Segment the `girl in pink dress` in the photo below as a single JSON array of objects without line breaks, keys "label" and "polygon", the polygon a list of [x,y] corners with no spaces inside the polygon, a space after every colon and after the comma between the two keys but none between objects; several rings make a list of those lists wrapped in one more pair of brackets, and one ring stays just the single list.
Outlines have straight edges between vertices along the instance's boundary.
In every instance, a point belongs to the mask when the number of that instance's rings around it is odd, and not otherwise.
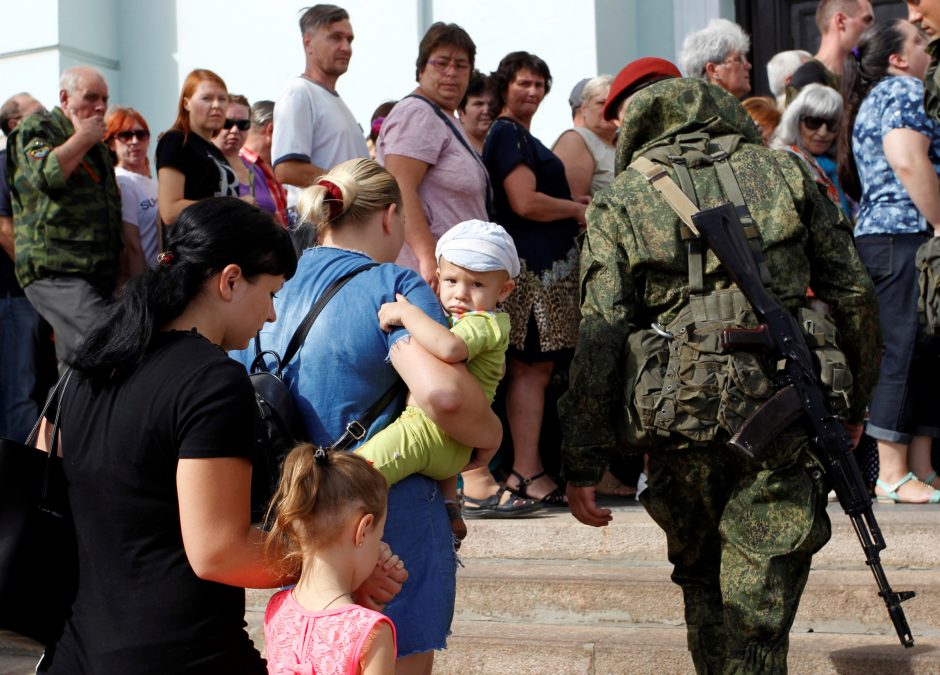
[{"label": "girl in pink dress", "polygon": [[[295,448],[285,460],[281,481],[272,503],[269,518],[272,527],[267,549],[283,559],[286,572],[300,575],[296,586],[273,595],[267,607],[264,626],[269,674],[332,675],[392,675],[396,656],[394,625],[385,615],[355,604],[352,594],[373,571],[382,553],[388,488],[385,479],[367,460],[347,452],[331,453],[306,443]],[[403,565],[394,555],[384,562],[386,568]]]}]

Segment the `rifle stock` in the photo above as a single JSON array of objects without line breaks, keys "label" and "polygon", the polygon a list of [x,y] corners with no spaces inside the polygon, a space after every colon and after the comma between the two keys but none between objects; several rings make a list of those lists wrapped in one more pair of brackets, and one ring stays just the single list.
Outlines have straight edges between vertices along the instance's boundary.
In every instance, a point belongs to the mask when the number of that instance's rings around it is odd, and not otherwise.
[{"label": "rifle stock", "polygon": [[693,216],[693,220],[706,244],[712,249],[728,273],[748,300],[759,320],[768,327],[773,347],[771,351],[777,363],[784,363],[780,378],[782,385],[792,385],[799,396],[804,413],[803,418],[811,439],[826,467],[827,475],[835,490],[842,508],[851,519],[866,558],[900,641],[904,647],[913,647],[914,641],[900,602],[915,596],[913,591],[895,592],[891,589],[880,561],[880,552],[887,547],[871,507],[871,499],[852,452],[853,446],[839,419],[832,414],[817,375],[811,353],[797,320],[762,283],[760,273],[734,206],[726,204],[718,207],[701,211]]}]

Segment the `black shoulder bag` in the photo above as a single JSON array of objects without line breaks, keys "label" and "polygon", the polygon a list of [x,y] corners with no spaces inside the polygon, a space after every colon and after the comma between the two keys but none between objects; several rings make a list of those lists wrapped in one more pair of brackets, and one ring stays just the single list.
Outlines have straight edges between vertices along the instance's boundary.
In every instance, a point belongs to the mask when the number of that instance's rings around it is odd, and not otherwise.
[{"label": "black shoulder bag", "polygon": [[[298,443],[310,440],[288,386],[283,379],[283,373],[288,364],[299,351],[319,314],[338,291],[355,276],[378,265],[373,262],[361,266],[337,278],[315,302],[290,339],[282,357],[272,350],[261,350],[260,333],[255,337],[255,357],[251,365],[249,377],[254,388],[258,411],[258,420],[256,436],[256,453],[252,475],[252,519],[257,522],[262,518],[279,481],[282,464],[288,452]],[[363,438],[376,418],[398,394],[403,386],[402,380],[397,380],[359,418],[348,423],[342,436],[331,446],[330,450],[344,450]],[[269,356],[274,360],[275,372],[268,371],[264,356]]]},{"label": "black shoulder bag", "polygon": [[[71,368],[58,380],[25,443],[0,437],[0,628],[19,633],[48,645],[56,641],[61,633],[77,591],[78,579],[77,545],[62,460],[56,451],[64,392],[72,372]],[[55,413],[50,453],[35,447],[41,422],[56,398],[58,403]]]}]

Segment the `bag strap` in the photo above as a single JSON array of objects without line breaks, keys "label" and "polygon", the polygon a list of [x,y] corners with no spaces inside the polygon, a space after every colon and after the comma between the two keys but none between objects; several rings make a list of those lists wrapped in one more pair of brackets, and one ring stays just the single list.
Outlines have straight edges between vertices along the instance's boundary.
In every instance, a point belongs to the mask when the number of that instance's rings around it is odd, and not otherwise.
[{"label": "bag strap", "polygon": [[331,452],[345,450],[364,438],[372,424],[382,411],[395,399],[397,395],[405,389],[404,382],[397,376],[396,381],[361,415],[347,424],[343,434],[328,448]]},{"label": "bag strap", "polygon": [[452,133],[463,146],[480,165],[482,167],[486,185],[485,192],[485,202],[487,213],[492,213],[493,199],[493,190],[489,177],[489,173],[480,156],[469,144],[463,135],[458,130],[453,122],[437,104],[423,96],[416,94],[409,94],[403,98],[414,98],[423,101],[430,106],[435,113],[449,128]]},{"label": "bag strap", "polygon": [[[299,325],[290,339],[283,355],[277,362],[276,376],[280,378],[283,370],[303,345],[305,340],[315,321],[326,305],[339,290],[354,277],[360,273],[376,266],[380,263],[370,262],[359,267],[335,279],[313,305]],[[255,337],[255,361],[252,365],[253,369],[259,357],[268,352],[263,351],[261,347],[259,330]]]}]

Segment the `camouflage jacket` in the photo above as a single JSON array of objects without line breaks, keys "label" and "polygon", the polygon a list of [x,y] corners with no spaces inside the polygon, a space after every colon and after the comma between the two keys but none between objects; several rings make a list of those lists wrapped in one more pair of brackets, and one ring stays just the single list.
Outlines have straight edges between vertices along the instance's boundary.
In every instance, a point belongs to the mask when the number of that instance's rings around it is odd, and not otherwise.
[{"label": "camouflage jacket", "polygon": [[64,275],[80,276],[90,282],[107,296],[111,294],[118,271],[121,249],[121,201],[108,148],[101,142],[87,152],[78,168],[66,180],[54,149],[66,142],[74,132],[72,124],[58,106],[49,113],[37,113],[26,118],[9,137],[7,163],[14,217],[17,279],[24,289],[36,279]]},{"label": "camouflage jacket", "polygon": [[927,46],[927,51],[931,58],[925,78],[925,110],[928,116],[934,120],[940,122],[940,71],[938,71],[938,60],[940,60],[940,38],[934,38]]},{"label": "camouflage jacket", "polygon": [[[640,91],[629,105],[621,127],[614,184],[597,194],[587,213],[587,228],[581,256],[581,322],[569,389],[559,405],[563,434],[563,467],[566,478],[578,486],[598,483],[611,451],[619,448],[616,425],[622,417],[627,337],[633,328],[648,328],[652,321],[667,325],[689,301],[687,250],[680,238],[680,221],[663,197],[638,172],[627,168],[636,156],[657,143],[683,133],[742,134],[746,139],[729,159],[760,233],[775,295],[791,310],[804,305],[807,286],[831,305],[832,316],[841,333],[841,343],[856,381],[852,417],[860,421],[877,379],[881,345],[877,301],[872,282],[856,254],[851,229],[841,212],[820,190],[799,159],[789,153],[763,148],[755,127],[737,100],[722,90],[700,80],[677,79],[660,82]],[[712,207],[727,202],[712,166],[690,169],[700,208]],[[712,252],[707,253],[705,275],[706,291],[732,286]]]}]

